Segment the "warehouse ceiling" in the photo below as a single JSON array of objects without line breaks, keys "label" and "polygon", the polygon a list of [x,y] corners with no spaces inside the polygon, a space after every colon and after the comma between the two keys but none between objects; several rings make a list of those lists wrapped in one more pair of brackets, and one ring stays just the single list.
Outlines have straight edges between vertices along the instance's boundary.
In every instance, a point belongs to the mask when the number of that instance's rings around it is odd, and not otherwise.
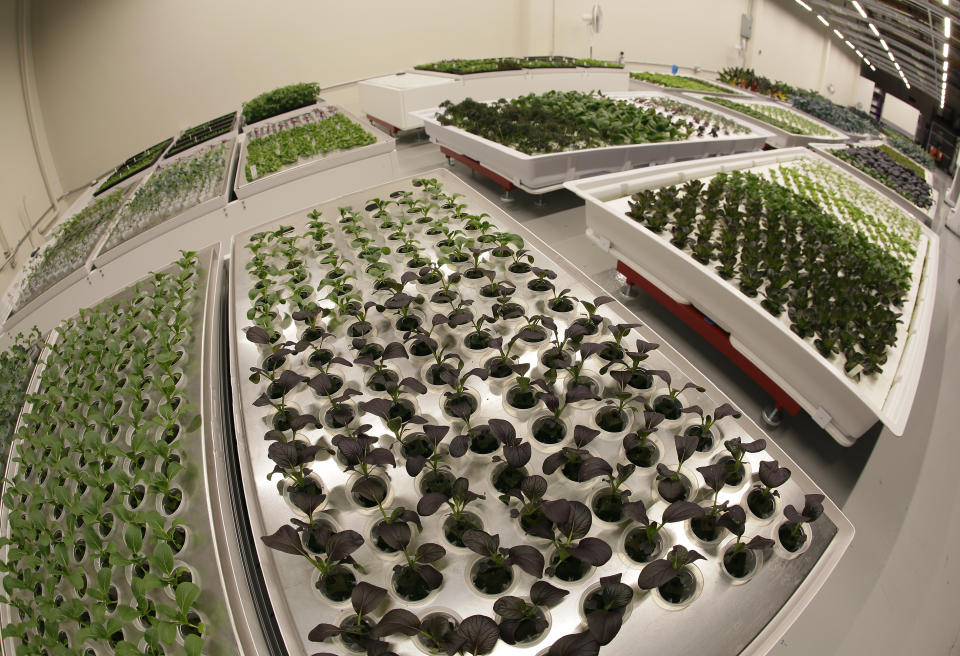
[{"label": "warehouse ceiling", "polygon": [[817,16],[826,31],[831,31],[842,47],[848,47],[868,65],[900,78],[905,87],[929,95],[942,109],[945,104],[960,105],[960,81],[955,63],[960,51],[960,44],[953,37],[960,27],[960,0],[793,0]]}]

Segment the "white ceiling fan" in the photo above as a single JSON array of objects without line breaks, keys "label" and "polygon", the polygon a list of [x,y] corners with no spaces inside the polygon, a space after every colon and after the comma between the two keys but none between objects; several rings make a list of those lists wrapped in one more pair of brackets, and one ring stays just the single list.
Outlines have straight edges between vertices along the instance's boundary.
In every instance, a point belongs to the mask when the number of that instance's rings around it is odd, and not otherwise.
[{"label": "white ceiling fan", "polygon": [[599,33],[602,27],[603,13],[600,4],[595,3],[590,13],[586,13],[582,15],[582,19],[588,27],[590,45],[589,43],[590,58],[593,58],[593,42],[595,35]]}]

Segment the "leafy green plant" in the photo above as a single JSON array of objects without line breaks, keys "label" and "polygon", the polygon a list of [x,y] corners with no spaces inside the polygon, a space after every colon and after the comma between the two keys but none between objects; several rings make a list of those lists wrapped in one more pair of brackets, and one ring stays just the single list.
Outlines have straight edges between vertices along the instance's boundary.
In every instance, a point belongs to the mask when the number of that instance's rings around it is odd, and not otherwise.
[{"label": "leafy green plant", "polygon": [[99,195],[150,166],[156,162],[174,139],[169,138],[133,156],[118,166],[112,174],[98,188],[94,195]]},{"label": "leafy green plant", "polygon": [[631,72],[630,77],[636,79],[666,87],[698,91],[713,92],[729,92],[727,88],[696,78],[685,76],[662,74],[650,72]]},{"label": "leafy green plant", "polygon": [[320,90],[319,84],[314,83],[300,83],[278,88],[261,94],[249,101],[243,103],[242,112],[245,123],[249,124],[308,105],[315,103]]}]

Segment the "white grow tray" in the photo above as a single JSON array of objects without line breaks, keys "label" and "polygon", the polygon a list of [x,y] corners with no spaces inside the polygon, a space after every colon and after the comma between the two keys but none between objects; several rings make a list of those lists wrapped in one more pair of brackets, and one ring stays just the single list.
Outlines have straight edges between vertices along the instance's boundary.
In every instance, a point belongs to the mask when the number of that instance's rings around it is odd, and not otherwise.
[{"label": "white grow tray", "polygon": [[[725,97],[729,97],[733,100],[746,98],[750,95],[747,91],[731,85],[703,77],[694,75],[685,75],[678,72],[677,76],[694,79],[701,82],[715,85],[721,88],[715,91],[707,92],[696,90],[664,86],[651,82],[631,77],[631,87],[636,89],[662,92],[685,96],[692,93],[702,94],[707,93],[714,95]],[[637,73],[648,72],[650,71],[631,71]]]},{"label": "white grow tray", "polygon": [[[837,148],[834,144],[813,143],[808,146],[815,151],[829,158],[830,161],[865,183],[905,211],[916,217],[930,226],[935,219],[940,194],[933,186],[933,176],[932,172],[918,164],[924,170],[924,179],[931,189],[932,204],[928,209],[921,208],[880,181],[849,163],[833,155],[833,150],[841,150],[846,147]],[[877,140],[868,141],[855,143],[855,147],[875,147],[885,143]]]},{"label": "white grow tray", "polygon": [[841,365],[824,359],[812,345],[791,332],[788,321],[769,315],[756,299],[750,299],[716,273],[713,267],[703,265],[625,215],[629,196],[642,189],[657,188],[719,173],[775,165],[806,157],[834,163],[802,147],[784,150],[739,155],[692,163],[659,166],[640,171],[619,173],[565,185],[586,200],[587,235],[628,266],[645,277],[679,303],[691,304],[730,334],[731,344],[788,394],[841,444],[850,445],[879,419],[895,436],[903,433],[913,402],[925,355],[935,299],[939,247],[937,235],[921,223],[922,235],[913,272],[915,302],[907,301],[897,343],[882,373],[870,381],[856,382],[844,374]]},{"label": "white grow tray", "polygon": [[[482,165],[509,180],[518,187],[530,193],[543,193],[560,188],[565,182],[606,173],[629,170],[651,165],[759,150],[773,133],[742,120],[737,115],[697,102],[684,100],[688,105],[727,117],[751,129],[750,134],[713,137],[692,137],[686,140],[613,146],[535,155],[529,155],[453,126],[442,126],[436,118],[441,111],[436,108],[415,113],[424,120],[427,134],[437,143],[477,161]],[[621,99],[659,97],[675,100],[673,96],[659,92],[634,91],[608,94],[611,98]]]},{"label": "white grow tray", "polygon": [[[269,189],[347,164],[382,155],[395,155],[396,141],[377,130],[371,130],[353,115],[336,106],[324,104],[318,104],[262,122],[245,127],[245,132],[240,138],[240,153],[234,188],[237,198],[245,199]],[[375,143],[342,151],[336,151],[307,160],[301,160],[290,166],[265,176],[248,181],[245,172],[247,157],[247,141],[259,132],[270,133],[273,125],[293,117],[303,117],[307,123],[319,112],[335,110],[361,126],[366,132],[375,138]]]},{"label": "white grow tray", "polygon": [[773,134],[767,141],[768,145],[777,148],[784,148],[807,145],[813,142],[836,143],[844,143],[850,141],[851,137],[845,133],[823,121],[801,111],[786,103],[767,98],[747,98],[743,99],[729,98],[729,100],[750,106],[768,106],[781,108],[815,124],[828,131],[826,135],[801,135],[791,133],[760,120],[721,105],[715,104],[706,99],[713,94],[705,93],[690,93],[688,97],[702,99],[708,106],[719,108],[740,118],[750,124],[764,128]]},{"label": "white grow tray", "polygon": [[411,113],[436,107],[445,100],[460,102],[466,98],[483,99],[509,98],[531,93],[543,93],[550,90],[567,91],[625,91],[630,88],[629,75],[625,69],[597,68],[550,68],[497,71],[464,75],[415,70],[358,82],[361,108],[365,114],[401,130],[415,129],[423,126],[423,119]]},{"label": "white grow tray", "polygon": [[[230,132],[219,137],[203,142],[172,157],[168,160],[161,161],[151,175],[177,163],[195,156],[202,151],[214,148],[227,143],[225,175],[218,193],[202,202],[166,218],[113,247],[108,251],[104,251],[110,236],[117,228],[123,209],[118,214],[100,251],[95,256],[93,262],[94,268],[99,268],[125,254],[184,224],[222,209],[227,205],[236,169],[238,144],[236,133]],[[139,182],[138,189],[149,181],[148,177]]]}]

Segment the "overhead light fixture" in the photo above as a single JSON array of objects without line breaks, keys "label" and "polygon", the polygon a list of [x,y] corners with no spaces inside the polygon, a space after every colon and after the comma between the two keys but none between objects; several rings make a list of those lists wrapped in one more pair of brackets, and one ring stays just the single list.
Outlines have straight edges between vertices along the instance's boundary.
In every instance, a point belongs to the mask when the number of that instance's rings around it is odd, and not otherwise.
[{"label": "overhead light fixture", "polygon": [[942,82],[945,83],[946,83],[948,74],[947,70],[942,73]]},{"label": "overhead light fixture", "polygon": [[853,43],[848,40],[845,41],[845,42],[847,46],[851,49],[855,49],[855,47]]},{"label": "overhead light fixture", "polygon": [[806,10],[808,11],[812,11],[812,7],[802,0],[796,0],[797,4],[798,4]]},{"label": "overhead light fixture", "polygon": [[820,22],[825,26],[829,27],[829,22],[822,15],[818,14],[817,17]]},{"label": "overhead light fixture", "polygon": [[842,33],[839,30],[835,29],[833,31],[836,36],[842,40],[844,37]]},{"label": "overhead light fixture", "polygon": [[863,53],[859,50],[855,50],[855,51],[859,58],[863,59]]},{"label": "overhead light fixture", "polygon": [[883,38],[880,38],[880,43],[884,50],[889,52],[889,47]]},{"label": "overhead light fixture", "polygon": [[870,65],[870,68],[872,72],[876,72],[876,67],[872,65]]},{"label": "overhead light fixture", "polygon": [[864,61],[865,65],[870,66],[871,66],[871,64],[869,60],[865,58],[864,57]]},{"label": "overhead light fixture", "polygon": [[902,74],[902,70],[899,64],[899,63],[894,61],[894,65],[897,70],[900,71],[901,71],[901,75]]},{"label": "overhead light fixture", "polygon": [[949,6],[949,0],[942,0],[944,6]]},{"label": "overhead light fixture", "polygon": [[946,59],[943,63],[942,68],[944,72],[947,72],[949,63]]},{"label": "overhead light fixture", "polygon": [[911,86],[908,81],[904,78],[904,80],[903,80],[905,85],[908,90],[912,87]]},{"label": "overhead light fixture", "polygon": [[944,35],[948,40],[951,36],[951,21],[950,17],[944,17]]},{"label": "overhead light fixture", "polygon": [[869,23],[869,27],[875,36],[879,38],[880,34],[877,28],[873,23]]},{"label": "overhead light fixture", "polygon": [[893,56],[892,52],[888,51],[887,54],[890,60],[894,62],[896,61],[894,55]]},{"label": "overhead light fixture", "polygon": [[946,59],[949,55],[949,43],[946,42],[943,44],[942,55]]},{"label": "overhead light fixture", "polygon": [[861,16],[866,19],[868,16],[863,8],[857,0],[853,0],[852,4]]}]

